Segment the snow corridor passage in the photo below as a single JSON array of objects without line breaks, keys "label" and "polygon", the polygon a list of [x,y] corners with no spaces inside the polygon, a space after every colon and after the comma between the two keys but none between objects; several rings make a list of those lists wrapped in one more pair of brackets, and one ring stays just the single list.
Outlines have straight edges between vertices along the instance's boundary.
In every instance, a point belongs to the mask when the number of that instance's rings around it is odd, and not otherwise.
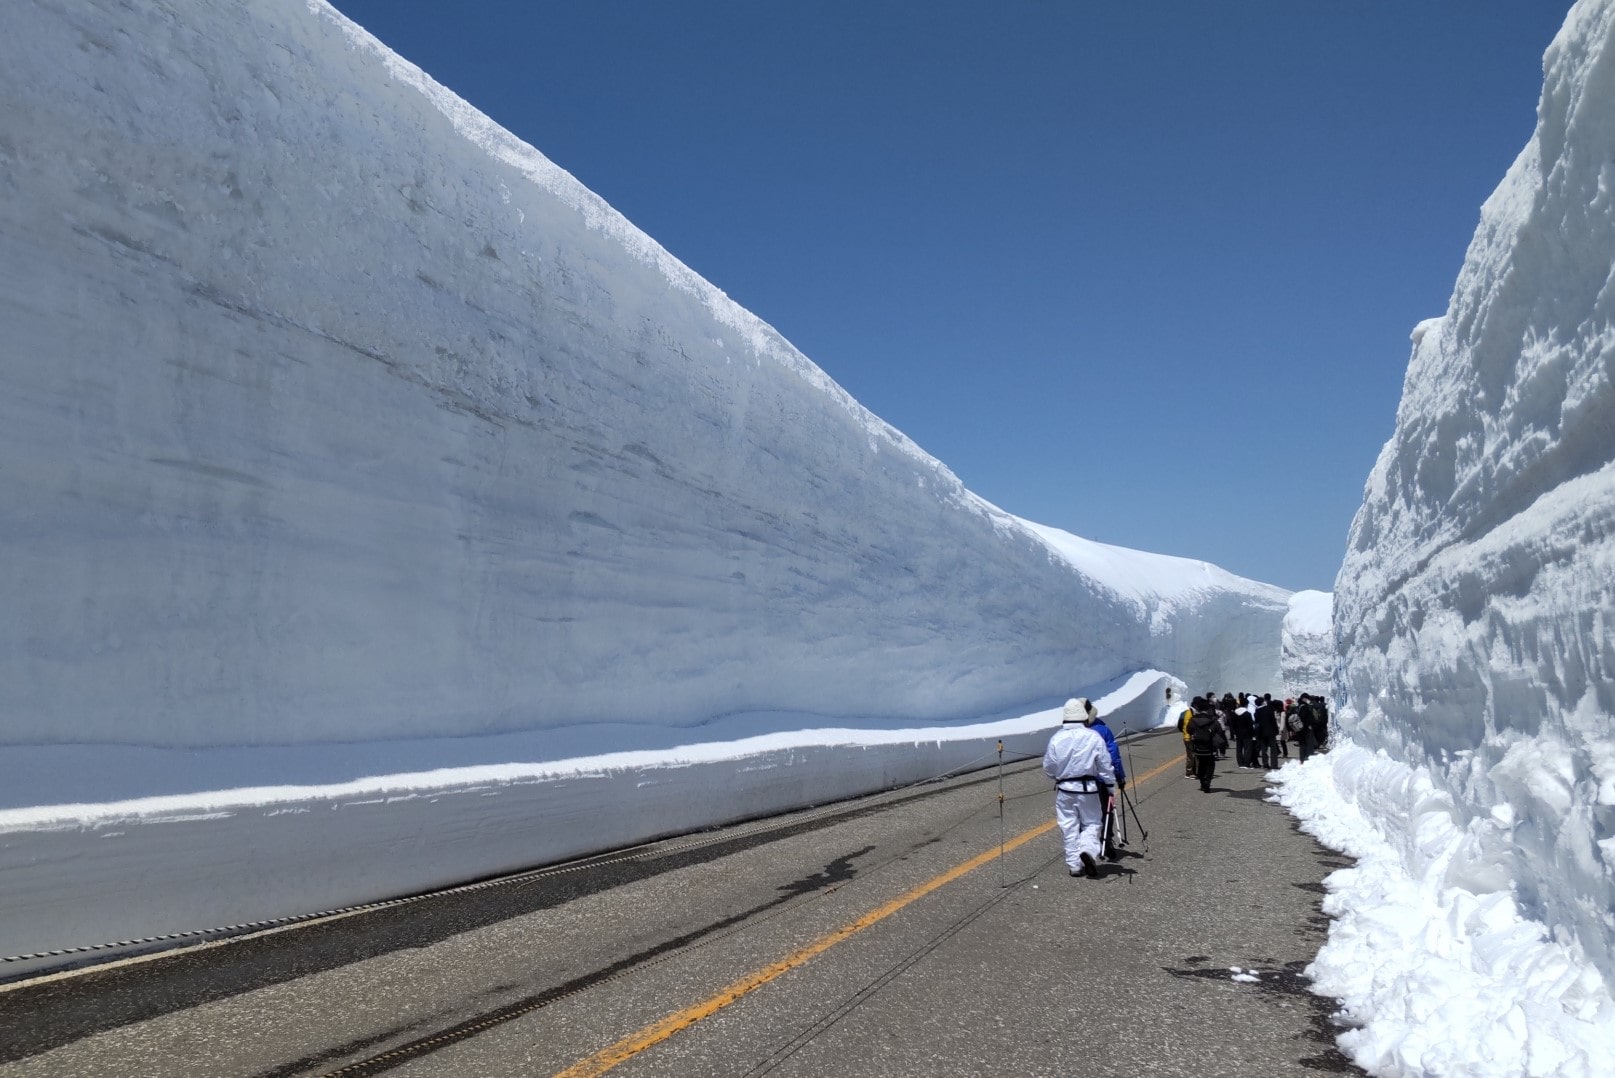
[{"label": "snow corridor passage", "polygon": [[1096,1072],[1312,1074],[1318,1065],[1350,1071],[1332,1045],[1331,1002],[1310,995],[1300,972],[1324,938],[1320,878],[1342,862],[1298,832],[1257,771],[1224,773],[1207,796],[1181,774],[1181,745],[1172,731],[1125,739],[1135,777],[1128,845],[1096,882],[1067,876],[1052,823],[1052,792],[1032,759],[1004,767],[1002,825],[996,768],[924,787],[638,848],[525,879],[1,990],[0,1024],[18,1033],[0,1048],[0,1075],[124,1073],[136,1057],[150,1074],[602,1074],[834,1074],[1043,1073],[1060,1060],[1079,1058]]}]

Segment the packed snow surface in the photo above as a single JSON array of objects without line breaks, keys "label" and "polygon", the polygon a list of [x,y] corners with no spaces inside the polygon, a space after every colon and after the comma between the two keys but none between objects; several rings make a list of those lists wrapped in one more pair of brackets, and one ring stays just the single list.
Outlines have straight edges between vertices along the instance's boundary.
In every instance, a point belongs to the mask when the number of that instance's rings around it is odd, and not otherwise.
[{"label": "packed snow surface", "polygon": [[1506,822],[1512,811],[1506,804],[1493,807],[1494,820],[1479,823],[1445,791],[1434,787],[1429,769],[1411,767],[1350,742],[1306,763],[1289,763],[1277,773],[1280,802],[1303,820],[1303,829],[1357,862],[1328,876],[1323,910],[1334,919],[1327,941],[1307,971],[1316,991],[1340,999],[1346,1031],[1338,1038],[1344,1051],[1374,1076],[1596,1078],[1611,1074],[1610,1046],[1615,1043],[1615,999],[1603,977],[1573,938],[1558,936],[1521,904],[1508,885],[1506,851],[1491,823]]},{"label": "packed snow surface", "polygon": [[[1286,797],[1293,808],[1333,790],[1361,818],[1338,843],[1364,863],[1335,877],[1331,911],[1342,919],[1315,967],[1320,987],[1341,997],[1361,1028],[1342,1042],[1375,1075],[1609,1075],[1615,1034],[1608,991],[1615,982],[1615,194],[1615,2],[1585,0],[1574,7],[1544,58],[1545,79],[1536,132],[1487,203],[1446,314],[1418,326],[1395,430],[1370,476],[1334,592],[1338,717],[1349,739]],[[1321,836],[1341,809],[1332,804],[1311,814]]]}]

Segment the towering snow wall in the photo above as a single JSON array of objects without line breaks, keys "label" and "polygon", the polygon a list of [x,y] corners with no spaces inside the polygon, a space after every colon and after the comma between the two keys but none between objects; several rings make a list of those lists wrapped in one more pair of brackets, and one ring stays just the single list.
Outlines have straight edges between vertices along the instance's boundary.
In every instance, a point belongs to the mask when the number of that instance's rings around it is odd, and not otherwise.
[{"label": "towering snow wall", "polygon": [[1067,562],[1131,608],[1134,619],[1146,625],[1156,641],[1155,660],[1161,669],[1176,672],[1191,692],[1278,691],[1282,688],[1283,626],[1294,597],[1283,589],[1240,578],[1210,563],[1106,545],[1052,527],[1022,522]]},{"label": "towering snow wall", "polygon": [[1399,788],[1370,791],[1364,803],[1402,837],[1412,867],[1478,892],[1510,891],[1526,915],[1544,923],[1561,943],[1583,948],[1615,984],[1615,3],[1578,3],[1544,57],[1545,81],[1535,134],[1487,203],[1445,316],[1418,326],[1395,431],[1371,474],[1335,590],[1335,628],[1344,663],[1337,686],[1351,738],[1429,772]]},{"label": "towering snow wall", "polygon": [[1274,667],[1284,592],[1224,578],[1260,655],[1221,646],[1213,624],[1194,655],[1176,655],[1171,627],[1054,553],[1034,531],[971,494],[946,468],[858,404],[772,330],[681,264],[575,181],[318,0],[132,5],[112,0],[14,0],[0,40],[0,624],[0,743],[238,746],[454,736],[608,722],[686,725],[749,710],[948,721],[1054,696],[1137,669],[1165,666],[1196,683],[1239,684],[1246,670]]},{"label": "towering snow wall", "polygon": [[1335,664],[1335,652],[1333,630],[1333,597],[1331,593],[1303,590],[1292,595],[1282,628],[1281,649],[1281,664],[1286,697],[1302,693],[1326,695],[1331,691]]}]

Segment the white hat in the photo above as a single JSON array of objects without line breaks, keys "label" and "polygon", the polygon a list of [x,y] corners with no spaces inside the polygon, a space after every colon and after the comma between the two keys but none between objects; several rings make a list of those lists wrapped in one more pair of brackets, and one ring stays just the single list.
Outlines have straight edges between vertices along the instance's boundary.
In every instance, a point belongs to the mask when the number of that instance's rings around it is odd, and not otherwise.
[{"label": "white hat", "polygon": [[1089,723],[1098,717],[1096,706],[1086,698],[1074,698],[1067,701],[1064,706],[1063,721],[1067,723],[1076,722]]}]

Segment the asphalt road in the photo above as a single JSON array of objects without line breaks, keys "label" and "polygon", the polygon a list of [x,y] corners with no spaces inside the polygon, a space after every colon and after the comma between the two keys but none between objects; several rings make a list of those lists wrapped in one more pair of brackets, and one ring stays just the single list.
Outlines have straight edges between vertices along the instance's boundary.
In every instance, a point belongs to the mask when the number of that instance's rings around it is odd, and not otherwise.
[{"label": "asphalt road", "polygon": [[1096,881],[1067,876],[1052,823],[1052,791],[1033,760],[911,789],[664,842],[458,893],[40,982],[0,987],[0,1076],[365,1075],[870,1076],[1141,1074],[1196,1077],[1358,1073],[1333,1046],[1332,1002],[1310,995],[1301,972],[1324,937],[1320,879],[1346,862],[1299,832],[1283,809],[1267,801],[1261,772],[1224,769],[1207,795],[1182,774],[1180,742],[1170,732],[1131,739],[1134,805],[1125,855]]}]

